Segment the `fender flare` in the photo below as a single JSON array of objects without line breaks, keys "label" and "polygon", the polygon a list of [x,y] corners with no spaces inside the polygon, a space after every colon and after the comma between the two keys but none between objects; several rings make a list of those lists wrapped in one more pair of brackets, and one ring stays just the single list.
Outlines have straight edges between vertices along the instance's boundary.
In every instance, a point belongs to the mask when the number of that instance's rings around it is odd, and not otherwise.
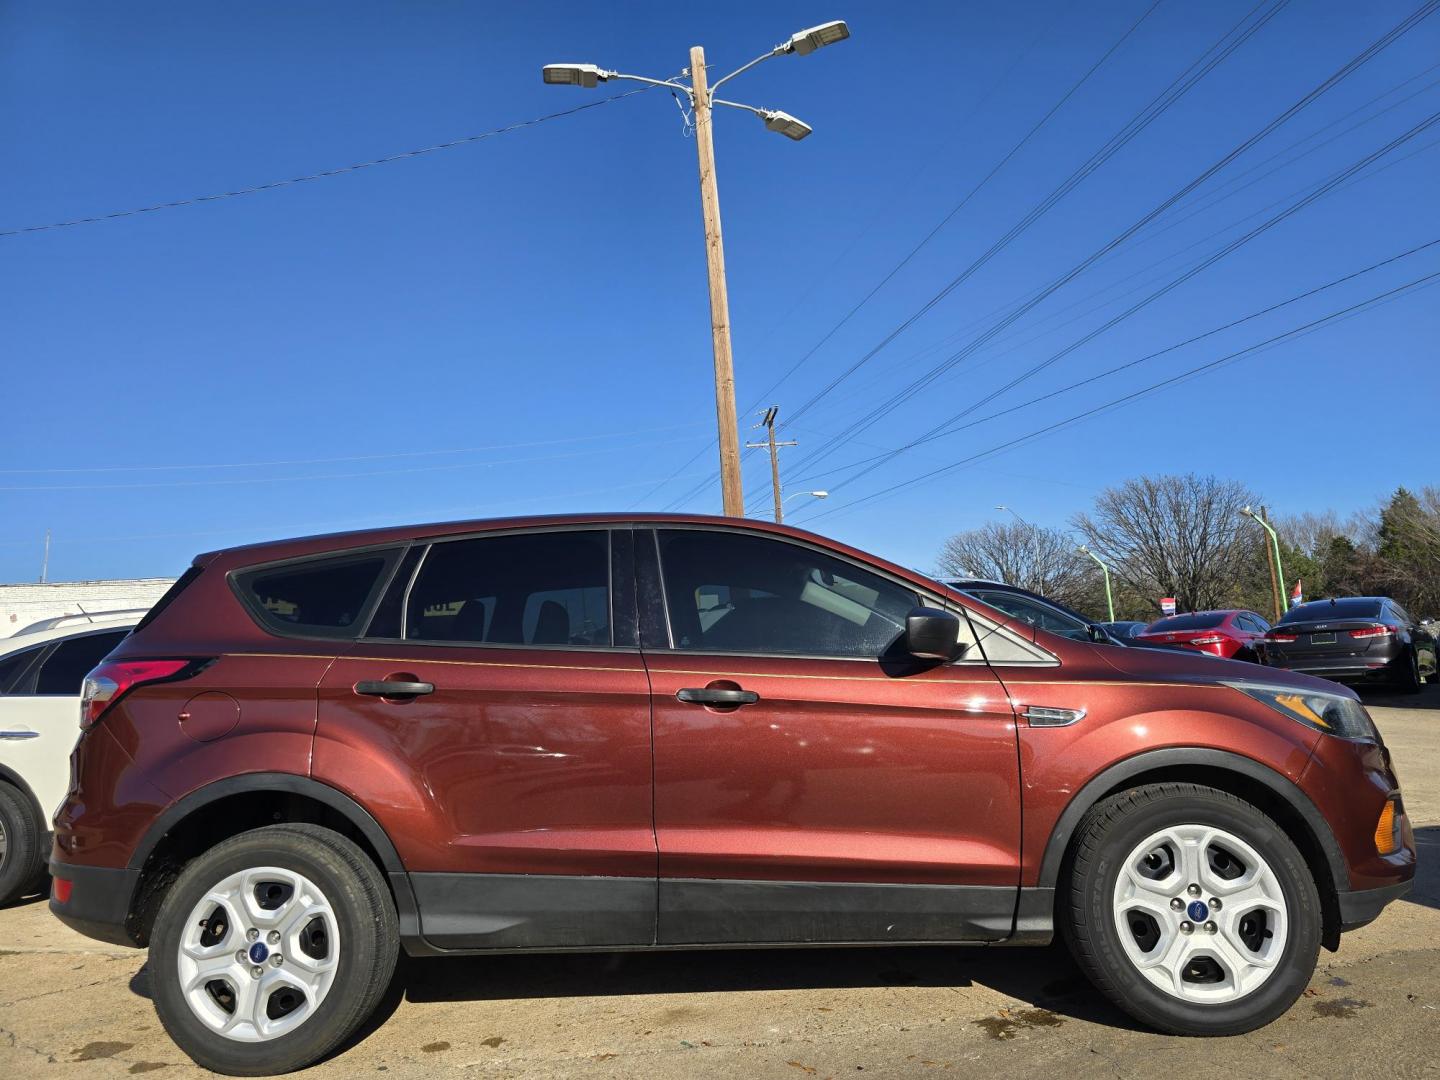
[{"label": "fender flare", "polygon": [[1108,791],[1135,777],[1154,770],[1187,766],[1200,766],[1230,771],[1262,785],[1299,815],[1316,839],[1328,865],[1333,885],[1338,893],[1349,890],[1348,869],[1342,852],[1327,821],[1306,794],[1284,775],[1249,758],[1231,752],[1202,748],[1168,748],[1143,752],[1114,764],[1090,780],[1069,802],[1052,829],[1040,866],[1038,885],[1048,888],[1057,888],[1061,866],[1076,828],[1085,814]]},{"label": "fender flare", "polygon": [[196,811],[230,796],[260,792],[298,795],[312,799],[339,813],[365,837],[381,860],[381,868],[388,873],[403,873],[404,867],[393,844],[384,830],[371,814],[351,797],[331,786],[309,778],[285,773],[248,773],[222,779],[191,792],[170,805],[150,827],[132,853],[127,865],[132,870],[141,870],[157,846],[169,832]]}]

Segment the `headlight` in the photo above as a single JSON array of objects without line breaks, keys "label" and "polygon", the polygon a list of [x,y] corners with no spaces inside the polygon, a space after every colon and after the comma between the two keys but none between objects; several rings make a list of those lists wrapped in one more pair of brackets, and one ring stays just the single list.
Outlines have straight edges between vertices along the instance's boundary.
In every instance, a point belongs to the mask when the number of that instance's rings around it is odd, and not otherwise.
[{"label": "headlight", "polygon": [[1311,728],[1345,738],[1378,739],[1378,734],[1365,708],[1355,699],[1341,695],[1277,685],[1242,682],[1231,682],[1226,684],[1250,697]]}]

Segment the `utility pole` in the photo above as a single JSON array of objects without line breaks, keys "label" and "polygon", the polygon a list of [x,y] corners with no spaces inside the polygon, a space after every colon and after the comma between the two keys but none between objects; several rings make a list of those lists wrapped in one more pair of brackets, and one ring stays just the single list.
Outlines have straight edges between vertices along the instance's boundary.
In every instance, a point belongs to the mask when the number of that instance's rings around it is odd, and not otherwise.
[{"label": "utility pole", "polygon": [[[595,64],[548,64],[541,70],[545,84],[592,88],[611,79],[631,80],[685,94],[693,110],[706,249],[714,365],[714,376],[723,509],[726,516],[744,517],[729,312],[712,130],[712,106],[721,105],[748,112],[760,118],[768,129],[797,142],[809,135],[813,129],[790,114],[718,98],[714,94],[724,83],[773,57],[785,55],[803,56],[849,37],[848,26],[838,19],[799,31],[776,47],[710,84],[702,46],[691,47],[688,85],[677,78],[657,79],[601,69]],[[777,495],[777,521],[781,514]]]},{"label": "utility pole", "polygon": [[778,448],[799,445],[796,441],[777,442],[775,436],[775,422],[778,411],[778,405],[772,405],[765,413],[760,426],[767,428],[767,441],[763,443],[746,443],[747,448],[757,448],[768,447],[771,465],[774,506],[774,519],[776,523],[783,523],[783,500],[779,474],[778,457]]},{"label": "utility pole", "polygon": [[42,568],[39,580],[40,583],[46,583],[48,575],[48,565],[51,541],[51,531],[47,529],[45,535]]},{"label": "utility pole", "polygon": [[[1280,590],[1276,573],[1275,555],[1270,544],[1266,544],[1265,547],[1271,587],[1272,591],[1272,602],[1274,613],[1273,620],[1278,621],[1282,616]],[[1266,508],[1262,506],[1260,510],[1260,519],[1264,521],[1268,520],[1268,514]]]},{"label": "utility pole", "polygon": [[1268,521],[1265,509],[1261,507],[1258,513],[1251,506],[1246,506],[1241,509],[1240,513],[1251,518],[1261,525],[1269,536],[1270,544],[1267,548],[1267,556],[1270,562],[1272,573],[1272,593],[1274,600],[1276,622],[1288,609],[1288,597],[1286,596],[1281,555],[1277,533]]},{"label": "utility pole", "polygon": [[744,507],[740,467],[728,296],[713,145],[711,105],[703,47],[695,45],[690,52],[690,69],[692,82],[695,138],[698,157],[701,204],[705,235],[713,352],[716,407],[722,491],[723,512],[726,516],[744,517]]}]

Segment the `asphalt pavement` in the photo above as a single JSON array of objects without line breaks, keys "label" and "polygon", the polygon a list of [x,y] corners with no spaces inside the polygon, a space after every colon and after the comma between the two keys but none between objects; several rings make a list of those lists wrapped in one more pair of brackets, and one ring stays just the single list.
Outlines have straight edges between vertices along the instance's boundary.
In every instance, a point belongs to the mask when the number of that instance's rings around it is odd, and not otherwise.
[{"label": "asphalt pavement", "polygon": [[[1372,698],[1367,701],[1394,755],[1422,854],[1417,889],[1368,927],[1345,937],[1339,953],[1322,952],[1320,965],[1302,999],[1274,1025],[1242,1037],[1203,1040],[1161,1036],[1139,1028],[1091,990],[1062,949],[811,949],[406,961],[377,1020],[348,1049],[304,1074],[320,1079],[385,1073],[385,1080],[456,1075],[483,1077],[909,1077],[950,1074],[1089,1077],[1440,1077],[1440,685],[1418,698]],[[203,1075],[169,1042],[153,1012],[144,952],[102,946],[63,928],[37,899],[0,911],[0,1078],[97,1079],[150,1073],[177,1078]]]}]

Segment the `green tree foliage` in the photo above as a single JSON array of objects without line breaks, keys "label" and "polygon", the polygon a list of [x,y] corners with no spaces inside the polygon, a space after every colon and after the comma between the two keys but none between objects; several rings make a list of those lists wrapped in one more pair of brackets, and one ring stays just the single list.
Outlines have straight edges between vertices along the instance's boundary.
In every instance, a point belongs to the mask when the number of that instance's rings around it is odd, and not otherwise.
[{"label": "green tree foliage", "polygon": [[[952,537],[942,551],[941,564],[952,573],[992,577],[1034,589],[1101,619],[1107,613],[1102,575],[1089,559],[1069,557],[1080,539],[1110,564],[1117,618],[1152,620],[1159,616],[1159,597],[1175,595],[1180,610],[1239,607],[1274,616],[1266,532],[1239,512],[1243,505],[1259,505],[1258,497],[1238,482],[1191,476],[1138,477],[1097,495],[1092,510],[1074,517],[1075,538],[1053,529],[1032,529],[1003,522]],[[1298,578],[1308,599],[1353,595],[1391,595],[1416,617],[1440,617],[1440,487],[1427,487],[1416,493],[1401,487],[1373,512],[1343,519],[1332,511],[1304,513],[1277,521],[1287,596]]]}]

